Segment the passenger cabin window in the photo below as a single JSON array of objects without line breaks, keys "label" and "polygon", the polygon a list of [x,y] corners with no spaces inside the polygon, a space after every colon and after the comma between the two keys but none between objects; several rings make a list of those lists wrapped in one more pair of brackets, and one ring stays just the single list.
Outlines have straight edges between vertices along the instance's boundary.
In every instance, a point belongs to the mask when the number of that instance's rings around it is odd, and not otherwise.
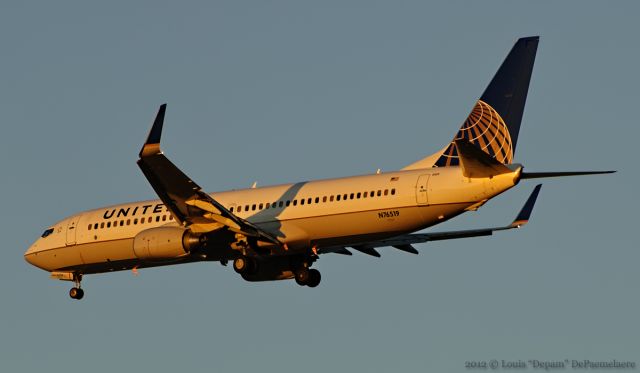
[{"label": "passenger cabin window", "polygon": [[43,238],[47,238],[46,237],[53,233],[54,229],[55,228],[50,228],[46,230],[42,233],[41,237]]}]

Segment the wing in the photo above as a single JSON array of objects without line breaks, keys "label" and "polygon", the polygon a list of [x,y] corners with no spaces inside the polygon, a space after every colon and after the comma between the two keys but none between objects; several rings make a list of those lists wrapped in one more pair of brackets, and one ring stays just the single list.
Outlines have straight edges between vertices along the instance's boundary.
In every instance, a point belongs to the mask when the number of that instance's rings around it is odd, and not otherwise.
[{"label": "wing", "polygon": [[272,235],[247,221],[236,216],[205,192],[190,178],[165,157],[160,148],[160,142],[166,107],[166,103],[160,107],[146,141],[141,150],[137,163],[157,194],[178,222],[196,232],[208,232],[224,228],[234,232],[261,239],[280,245],[279,241]]},{"label": "wing", "polygon": [[[521,210],[512,223],[506,226],[471,230],[452,231],[428,233],[410,234],[403,235],[381,240],[360,243],[350,246],[356,250],[377,257],[381,256],[375,248],[389,246],[408,253],[418,254],[418,251],[411,245],[431,241],[454,239],[492,235],[496,231],[508,230],[521,227],[528,223],[530,217],[541,187],[540,183],[534,189]],[[336,253],[350,255],[350,253],[344,246],[334,247],[321,248],[320,253],[327,253],[331,252]]]}]

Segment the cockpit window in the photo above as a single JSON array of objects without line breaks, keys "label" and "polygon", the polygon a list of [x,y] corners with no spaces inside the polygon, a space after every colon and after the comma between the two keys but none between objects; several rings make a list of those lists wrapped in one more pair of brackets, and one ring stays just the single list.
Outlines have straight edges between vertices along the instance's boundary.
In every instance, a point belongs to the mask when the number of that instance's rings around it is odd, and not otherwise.
[{"label": "cockpit window", "polygon": [[54,229],[55,228],[48,228],[50,229],[45,230],[41,236],[42,238],[46,238],[48,236],[53,233]]}]

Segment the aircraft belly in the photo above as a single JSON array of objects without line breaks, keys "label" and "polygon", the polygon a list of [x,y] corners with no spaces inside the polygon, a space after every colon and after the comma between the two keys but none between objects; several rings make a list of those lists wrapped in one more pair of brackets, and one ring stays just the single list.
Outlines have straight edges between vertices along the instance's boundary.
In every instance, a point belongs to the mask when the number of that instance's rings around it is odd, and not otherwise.
[{"label": "aircraft belly", "polygon": [[429,227],[443,222],[461,214],[472,203],[466,202],[458,202],[460,203],[455,203],[432,205],[424,206],[420,208],[423,225],[421,228]]},{"label": "aircraft belly", "polygon": [[133,251],[133,239],[131,238],[106,241],[102,241],[82,244],[76,246],[82,257],[84,264],[100,263],[104,262],[124,260],[136,258],[136,257]]},{"label": "aircraft belly", "polygon": [[64,247],[33,252],[28,255],[28,261],[32,264],[47,271],[51,271],[66,267],[68,266],[82,264],[82,260],[78,250],[77,250],[75,246],[68,246]]}]

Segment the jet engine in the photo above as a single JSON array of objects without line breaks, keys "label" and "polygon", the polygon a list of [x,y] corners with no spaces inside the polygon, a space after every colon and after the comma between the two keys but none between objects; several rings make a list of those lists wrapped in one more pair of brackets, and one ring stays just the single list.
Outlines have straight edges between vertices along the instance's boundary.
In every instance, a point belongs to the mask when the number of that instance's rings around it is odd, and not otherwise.
[{"label": "jet engine", "polygon": [[133,246],[134,253],[137,258],[147,260],[154,260],[173,259],[188,255],[191,250],[201,245],[204,237],[196,234],[187,229],[179,227],[158,227],[144,230],[137,234],[134,239]]}]

